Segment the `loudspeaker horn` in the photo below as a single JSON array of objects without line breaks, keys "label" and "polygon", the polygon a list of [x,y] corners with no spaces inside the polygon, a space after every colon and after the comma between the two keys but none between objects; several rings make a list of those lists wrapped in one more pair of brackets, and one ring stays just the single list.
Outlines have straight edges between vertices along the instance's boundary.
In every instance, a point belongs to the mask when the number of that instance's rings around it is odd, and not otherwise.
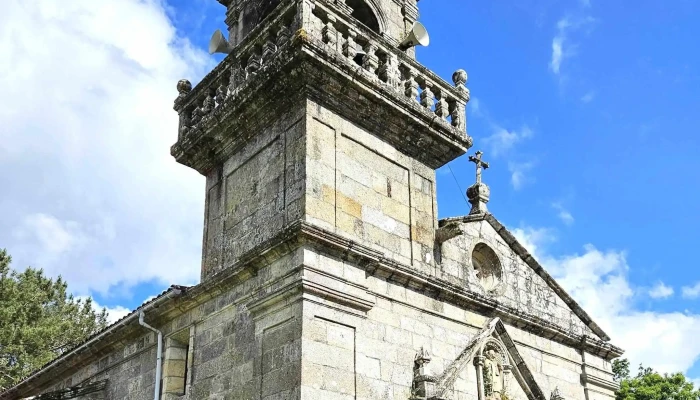
[{"label": "loudspeaker horn", "polygon": [[209,43],[209,54],[219,53],[228,54],[232,49],[230,44],[221,31],[217,29],[214,33]]},{"label": "loudspeaker horn", "polygon": [[424,46],[428,46],[430,41],[429,39],[429,35],[425,27],[419,22],[415,22],[410,32],[404,40],[400,43],[399,48],[404,50],[418,45]]}]

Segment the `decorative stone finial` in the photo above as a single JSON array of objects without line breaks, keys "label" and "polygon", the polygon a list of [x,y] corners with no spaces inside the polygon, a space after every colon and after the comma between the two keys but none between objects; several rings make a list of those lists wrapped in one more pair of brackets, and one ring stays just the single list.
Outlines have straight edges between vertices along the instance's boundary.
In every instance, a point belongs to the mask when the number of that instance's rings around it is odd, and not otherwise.
[{"label": "decorative stone finial", "polygon": [[467,72],[462,69],[460,69],[453,73],[452,79],[455,86],[462,86],[466,85],[468,78]]},{"label": "decorative stone finial", "polygon": [[183,96],[190,92],[192,90],[192,86],[191,82],[186,79],[182,79],[178,81],[177,85],[177,89],[180,95]]},{"label": "decorative stone finial", "polygon": [[436,377],[429,373],[427,364],[429,364],[431,359],[428,351],[421,347],[420,351],[416,354],[414,361],[412,393],[411,400],[421,400],[432,399],[435,391]]},{"label": "decorative stone finial", "polygon": [[476,183],[467,189],[467,196],[472,207],[471,208],[470,214],[482,214],[487,212],[486,204],[488,203],[490,196],[490,190],[488,186],[482,182],[481,175],[482,177],[482,168],[485,169],[489,168],[489,163],[482,160],[483,152],[477,151],[474,156],[469,156],[469,161],[476,164]]},{"label": "decorative stone finial", "polygon": [[551,394],[550,400],[564,400],[564,397],[561,395],[558,387],[557,386]]},{"label": "decorative stone finial", "polygon": [[422,347],[421,347],[419,351],[416,355],[414,361],[416,364],[421,366],[430,362],[431,358],[429,352]]}]

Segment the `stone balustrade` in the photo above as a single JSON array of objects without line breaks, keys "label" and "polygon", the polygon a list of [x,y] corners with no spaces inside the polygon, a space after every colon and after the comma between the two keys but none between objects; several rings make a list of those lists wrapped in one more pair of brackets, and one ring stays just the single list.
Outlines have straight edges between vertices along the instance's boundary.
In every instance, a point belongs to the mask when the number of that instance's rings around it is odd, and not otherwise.
[{"label": "stone balustrade", "polygon": [[290,2],[268,17],[273,21],[269,24],[260,24],[259,28],[255,30],[221,62],[193,89],[189,81],[185,80],[178,81],[177,88],[179,94],[175,102],[174,108],[180,116],[178,140],[196,130],[201,122],[225,104],[226,100],[234,97],[239,90],[250,80],[260,72],[263,67],[272,59],[281,48],[289,43],[291,34],[290,29],[294,19],[296,8],[293,3]]},{"label": "stone balustrade", "polygon": [[420,109],[424,113],[459,132],[466,135],[466,105],[470,99],[469,91],[466,87],[467,75],[463,69],[455,72],[452,78],[454,85],[448,83],[413,59],[388,40],[352,20],[350,16],[330,0],[288,0],[265,19],[271,23],[263,22],[193,89],[191,84],[184,79],[177,83],[178,94],[174,107],[180,116],[179,139],[197,131],[202,121],[208,118],[269,65],[271,60],[293,41],[291,35],[325,53],[326,59],[338,63],[355,65],[357,72],[384,88],[384,92],[404,100],[406,106]]},{"label": "stone balustrade", "polygon": [[[311,25],[312,35],[317,36],[314,31],[320,26],[320,38],[330,51],[335,51],[347,59],[360,65],[367,75],[383,83],[412,102],[421,105],[428,112],[434,114],[462,131],[466,130],[465,108],[470,98],[469,91],[466,87],[467,73],[463,70],[456,71],[453,75],[454,86],[450,85],[441,78],[417,62],[394,44],[370,30],[351,22],[351,17],[339,10],[335,10],[333,4],[325,1],[316,1]],[[357,58],[357,53],[366,53]]]}]

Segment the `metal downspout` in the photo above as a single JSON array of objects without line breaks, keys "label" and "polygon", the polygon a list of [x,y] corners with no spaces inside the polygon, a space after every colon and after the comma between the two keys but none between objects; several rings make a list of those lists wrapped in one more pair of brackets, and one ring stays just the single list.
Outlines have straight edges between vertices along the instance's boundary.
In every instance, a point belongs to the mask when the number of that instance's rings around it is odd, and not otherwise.
[{"label": "metal downspout", "polygon": [[142,311],[140,311],[139,316],[139,324],[152,331],[157,334],[157,359],[156,366],[155,381],[154,400],[159,400],[160,398],[161,379],[162,371],[162,353],[163,341],[162,332],[156,329],[144,322],[145,313]]}]

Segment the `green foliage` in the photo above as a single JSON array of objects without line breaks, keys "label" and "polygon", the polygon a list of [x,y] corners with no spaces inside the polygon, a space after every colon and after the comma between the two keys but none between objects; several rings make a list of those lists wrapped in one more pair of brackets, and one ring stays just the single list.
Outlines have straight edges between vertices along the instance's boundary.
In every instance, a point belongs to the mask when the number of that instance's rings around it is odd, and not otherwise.
[{"label": "green foliage", "polygon": [[629,369],[629,361],[625,359],[613,361],[613,371],[616,380],[620,382],[620,389],[616,395],[616,400],[700,400],[700,390],[695,389],[693,383],[688,381],[684,375],[680,373],[670,374],[660,374],[649,368],[645,368],[640,364],[637,376],[631,377]]},{"label": "green foliage", "polygon": [[612,371],[614,375],[614,381],[620,382],[625,379],[630,379],[630,373],[629,369],[630,365],[628,359],[617,359],[613,360],[612,367]]},{"label": "green foliage", "polygon": [[67,285],[60,277],[55,280],[46,277],[41,269],[27,268],[23,273],[10,269],[11,258],[4,249],[0,249],[0,392],[14,385],[30,373],[74,347],[99,330],[106,326],[106,309],[99,313],[93,311],[91,300],[81,301],[66,293]]}]

